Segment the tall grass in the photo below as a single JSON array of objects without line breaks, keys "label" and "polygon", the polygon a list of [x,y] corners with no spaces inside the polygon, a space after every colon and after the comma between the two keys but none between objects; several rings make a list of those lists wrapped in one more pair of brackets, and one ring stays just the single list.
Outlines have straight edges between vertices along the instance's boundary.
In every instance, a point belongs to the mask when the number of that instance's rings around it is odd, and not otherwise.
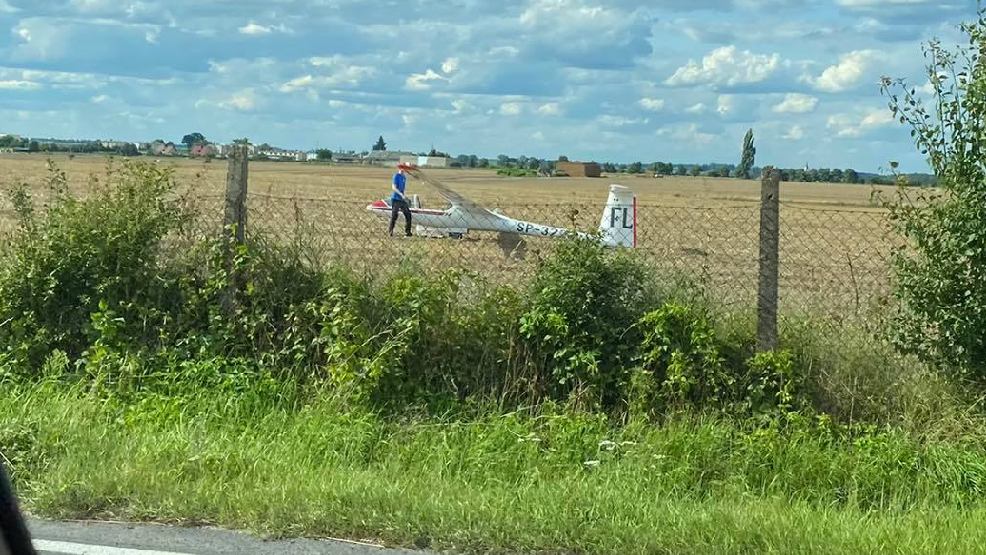
[{"label": "tall grass", "polygon": [[265,534],[376,538],[392,543],[442,548],[611,553],[795,551],[840,552],[917,552],[971,549],[984,538],[982,496],[986,478],[986,455],[980,445],[924,444],[894,432],[851,437],[822,422],[798,419],[770,428],[748,427],[717,418],[678,416],[657,427],[635,423],[618,427],[602,416],[548,406],[525,412],[482,411],[469,418],[408,417],[397,421],[325,394],[313,395],[297,410],[281,400],[298,396],[292,387],[259,388],[221,397],[205,392],[180,398],[149,397],[123,403],[87,392],[85,387],[48,383],[5,387],[0,403],[0,444],[11,446],[20,490],[31,510],[58,517],[101,517],[211,524],[252,529]]}]

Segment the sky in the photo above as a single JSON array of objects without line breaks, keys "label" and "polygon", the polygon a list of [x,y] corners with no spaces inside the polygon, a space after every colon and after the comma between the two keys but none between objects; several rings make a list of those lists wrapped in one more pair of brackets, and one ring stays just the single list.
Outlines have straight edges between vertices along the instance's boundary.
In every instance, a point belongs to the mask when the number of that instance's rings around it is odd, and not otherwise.
[{"label": "sky", "polygon": [[287,148],[369,149],[381,134],[392,150],[438,150],[494,157],[500,154],[620,162],[737,163],[746,129],[754,129],[758,165],[836,167],[877,172],[898,160],[904,172],[928,170],[905,127],[893,120],[878,84],[883,74],[925,85],[922,45],[934,37],[951,46],[963,40],[957,24],[975,18],[975,0],[335,0],[169,0],[0,0],[0,132],[45,137],[177,141],[194,130],[219,143],[242,137]]}]

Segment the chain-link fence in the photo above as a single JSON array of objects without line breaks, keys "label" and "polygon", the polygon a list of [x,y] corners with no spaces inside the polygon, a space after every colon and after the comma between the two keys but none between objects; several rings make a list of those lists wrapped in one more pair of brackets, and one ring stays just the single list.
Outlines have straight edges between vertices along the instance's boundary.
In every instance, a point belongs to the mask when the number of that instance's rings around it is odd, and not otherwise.
[{"label": "chain-link fence", "polygon": [[[248,201],[248,226],[251,233],[261,234],[280,244],[299,246],[315,262],[341,264],[357,272],[383,276],[409,263],[425,272],[459,268],[478,272],[493,282],[520,283],[529,278],[537,263],[557,244],[552,238],[470,229],[463,237],[449,237],[449,230],[430,230],[419,223],[430,214],[446,213],[441,209],[412,213],[412,238],[403,238],[404,216],[399,212],[392,237],[388,232],[391,215],[390,206],[373,209],[363,202],[250,194]],[[827,315],[842,318],[866,313],[889,294],[889,257],[895,241],[884,210],[821,208],[780,202],[779,296],[781,313]],[[658,272],[685,276],[702,284],[719,301],[729,306],[755,306],[758,280],[760,205],[755,202],[732,202],[726,205],[665,206],[646,204],[636,206],[636,253]],[[502,204],[484,225],[492,228],[500,215],[545,226],[594,232],[600,225],[603,204],[530,204],[519,201],[513,205]],[[458,220],[450,210],[449,227],[465,229],[470,227],[466,217]]]},{"label": "chain-link fence", "polygon": [[[403,238],[404,214],[398,214],[393,237],[387,232],[392,213],[389,205],[345,198],[336,191],[325,199],[250,191],[246,203],[246,234],[293,248],[315,265],[339,264],[359,273],[385,276],[408,264],[424,273],[456,268],[474,271],[495,283],[521,284],[530,279],[538,263],[559,243],[538,233],[554,234],[553,227],[595,233],[605,221],[621,228],[628,222],[605,211],[605,198],[593,203],[584,201],[535,203],[520,198],[500,200],[491,213],[466,201],[464,212],[449,211],[449,204],[417,207],[412,215],[412,238]],[[886,210],[861,206],[826,206],[820,203],[785,201],[785,185],[781,183],[779,211],[779,267],[777,275],[780,317],[864,321],[885,302],[891,288],[890,254],[901,239],[890,228]],[[660,274],[686,277],[701,284],[722,307],[748,312],[757,305],[759,266],[761,202],[745,200],[704,201],[679,195],[665,203],[649,200],[635,204],[634,252]],[[192,245],[221,233],[228,200],[220,192],[198,193],[188,199],[197,216],[182,232],[178,245]],[[542,226],[527,230],[535,235],[476,230],[476,218],[485,218],[480,227],[493,228],[510,219]],[[0,200],[0,231],[12,229],[15,218],[8,198]],[[429,229],[427,218],[445,217],[442,230]],[[457,227],[469,231],[460,237],[455,232]]]}]

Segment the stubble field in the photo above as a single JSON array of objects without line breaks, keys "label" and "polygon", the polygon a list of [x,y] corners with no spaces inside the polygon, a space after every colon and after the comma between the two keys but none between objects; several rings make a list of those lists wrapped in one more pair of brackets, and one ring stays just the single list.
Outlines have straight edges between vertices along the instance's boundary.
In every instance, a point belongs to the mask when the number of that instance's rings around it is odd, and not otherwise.
[{"label": "stubble field", "polygon": [[[606,176],[600,179],[556,178],[504,178],[489,170],[435,169],[429,175],[483,205],[516,218],[557,226],[592,230],[597,228],[610,183],[632,188],[638,196],[638,249],[657,270],[680,273],[704,282],[726,303],[751,304],[756,298],[760,182],[725,178]],[[380,273],[394,269],[402,260],[430,271],[462,266],[499,281],[523,280],[539,256],[552,247],[549,239],[529,238],[522,243],[490,233],[472,233],[463,240],[416,238],[408,240],[388,237],[386,221],[366,211],[366,204],[388,195],[392,168],[268,162],[250,162],[249,230],[264,231],[281,242],[303,238],[311,256],[321,262],[332,260],[361,271]],[[871,198],[875,188],[863,185],[784,183],[781,190],[781,309],[860,309],[887,292],[887,261],[894,239],[887,229],[885,213]],[[123,162],[100,156],[32,155],[0,155],[0,178],[6,186],[23,181],[43,197],[48,161],[66,173],[72,193],[84,195],[95,179],[103,179],[110,165],[118,167]],[[146,158],[140,160],[173,167],[182,190],[190,192],[202,214],[200,231],[212,232],[221,222],[227,162]],[[419,195],[425,207],[445,207],[445,201],[426,183],[411,180],[408,192]],[[5,201],[2,221],[8,228],[12,217]]]}]

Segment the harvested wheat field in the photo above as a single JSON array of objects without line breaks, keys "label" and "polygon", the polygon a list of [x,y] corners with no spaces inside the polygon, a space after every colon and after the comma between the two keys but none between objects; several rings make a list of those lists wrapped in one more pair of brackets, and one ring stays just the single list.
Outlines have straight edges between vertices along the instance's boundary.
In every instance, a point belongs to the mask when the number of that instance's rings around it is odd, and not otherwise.
[{"label": "harvested wheat field", "polygon": [[[760,182],[722,178],[607,176],[600,178],[505,178],[490,170],[430,170],[430,175],[483,205],[516,218],[562,227],[597,228],[610,183],[631,187],[638,196],[638,249],[657,270],[700,279],[723,301],[747,306],[756,300]],[[497,281],[524,281],[539,256],[552,246],[549,239],[528,238],[521,243],[489,233],[470,233],[465,239],[391,238],[386,234],[387,222],[366,211],[367,203],[389,195],[391,168],[251,161],[248,231],[263,232],[284,244],[303,245],[308,255],[319,262],[335,261],[359,270],[381,273],[410,262],[426,270],[462,267]],[[889,233],[884,212],[871,198],[874,187],[862,185],[783,183],[781,189],[781,308],[787,311],[825,308],[841,314],[862,310],[887,293],[888,281],[887,261],[895,238]],[[90,184],[122,161],[99,156],[17,154],[0,156],[0,176],[5,186],[23,181],[42,194],[49,160],[67,175],[71,192],[84,195]],[[178,182],[195,197],[202,214],[201,230],[215,230],[221,220],[226,161],[142,158],[143,162],[157,163],[174,168]],[[427,184],[410,180],[408,193],[419,194],[425,208],[447,205]],[[5,205],[5,224],[9,226],[9,207]]]}]

